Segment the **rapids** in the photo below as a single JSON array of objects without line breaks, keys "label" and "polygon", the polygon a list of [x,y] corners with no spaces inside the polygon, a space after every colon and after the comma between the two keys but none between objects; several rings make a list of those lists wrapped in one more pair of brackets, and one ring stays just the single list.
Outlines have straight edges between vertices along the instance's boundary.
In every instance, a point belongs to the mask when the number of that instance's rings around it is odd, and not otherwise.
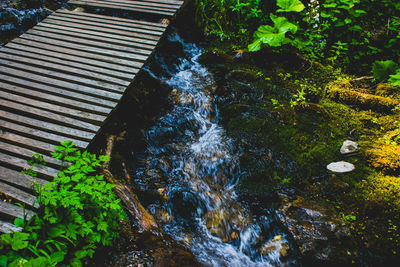
[{"label": "rapids", "polygon": [[215,79],[205,66],[199,64],[198,59],[203,50],[197,45],[183,40],[175,30],[168,37],[168,42],[183,48],[184,54],[173,66],[166,64],[170,55],[156,54],[152,63],[145,68],[148,73],[172,89],[169,97],[171,108],[159,117],[153,126],[143,131],[145,150],[138,157],[138,163],[134,175],[136,184],[143,190],[151,190],[162,195],[164,200],[148,204],[147,208],[162,226],[166,233],[192,251],[199,261],[206,266],[272,266],[293,265],[294,261],[290,255],[290,242],[283,232],[277,232],[271,225],[273,212],[260,216],[255,216],[239,202],[235,189],[240,179],[241,173],[239,162],[239,155],[232,140],[226,136],[224,129],[218,124],[219,116],[213,93],[216,89]]}]

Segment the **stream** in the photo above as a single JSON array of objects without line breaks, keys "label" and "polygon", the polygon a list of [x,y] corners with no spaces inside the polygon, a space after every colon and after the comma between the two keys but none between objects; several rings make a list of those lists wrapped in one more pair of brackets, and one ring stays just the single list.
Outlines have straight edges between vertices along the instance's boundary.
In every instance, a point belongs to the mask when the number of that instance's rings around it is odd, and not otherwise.
[{"label": "stream", "polygon": [[145,151],[133,153],[137,162],[133,177],[138,188],[144,191],[156,192],[162,196],[163,201],[150,201],[146,207],[153,215],[168,235],[191,251],[202,265],[209,266],[292,266],[296,264],[292,254],[290,243],[285,234],[276,227],[273,210],[267,208],[268,204],[263,202],[265,214],[255,216],[239,200],[235,191],[241,176],[239,157],[234,141],[227,137],[224,130],[219,124],[219,114],[214,95],[217,86],[214,78],[207,68],[197,62],[203,50],[198,45],[184,41],[174,29],[168,36],[168,41],[183,49],[184,55],[173,65],[165,63],[171,61],[168,54],[157,53],[152,61],[144,70],[171,89],[169,100],[171,108],[157,119],[153,126],[143,130]]}]

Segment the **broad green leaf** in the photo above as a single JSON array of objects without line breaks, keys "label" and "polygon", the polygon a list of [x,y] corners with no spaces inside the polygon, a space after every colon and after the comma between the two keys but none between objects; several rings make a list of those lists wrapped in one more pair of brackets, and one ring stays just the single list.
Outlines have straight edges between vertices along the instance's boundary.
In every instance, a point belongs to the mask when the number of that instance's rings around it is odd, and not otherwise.
[{"label": "broad green leaf", "polygon": [[271,12],[270,17],[271,19],[274,23],[274,28],[280,33],[285,33],[290,31],[290,32],[294,34],[297,32],[298,28],[296,25],[288,21],[286,17],[278,17],[274,15]]},{"label": "broad green leaf", "polygon": [[6,267],[7,265],[7,260],[8,260],[7,256],[3,255],[0,255],[0,266],[2,267]]},{"label": "broad green leaf", "polygon": [[282,9],[278,9],[277,12],[301,12],[305,7],[300,0],[277,0],[277,5]]},{"label": "broad green leaf", "polygon": [[389,79],[390,80],[388,80],[391,85],[395,86],[400,87],[400,69],[397,69],[397,70],[396,74],[392,75],[391,74]]}]

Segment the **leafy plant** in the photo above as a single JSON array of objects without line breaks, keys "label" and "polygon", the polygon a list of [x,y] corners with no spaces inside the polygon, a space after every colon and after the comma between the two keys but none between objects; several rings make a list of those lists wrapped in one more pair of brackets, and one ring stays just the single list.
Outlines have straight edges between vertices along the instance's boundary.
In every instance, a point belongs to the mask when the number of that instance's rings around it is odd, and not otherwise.
[{"label": "leafy plant", "polygon": [[390,76],[391,75],[396,73],[396,69],[397,65],[394,61],[390,60],[385,60],[387,61],[375,61],[372,67],[372,72],[375,78],[378,82],[381,82],[387,80]]},{"label": "leafy plant", "polygon": [[281,8],[276,11],[278,12],[300,12],[305,9],[305,7],[301,1],[297,0],[277,0],[277,6]]},{"label": "leafy plant", "polygon": [[[83,261],[93,256],[95,249],[100,245],[106,246],[112,244],[112,240],[118,236],[119,221],[125,218],[125,214],[120,204],[120,200],[112,192],[113,185],[106,182],[103,176],[97,174],[96,169],[109,158],[102,156],[97,156],[86,151],[82,152],[75,148],[72,142],[66,141],[57,146],[52,156],[69,163],[53,180],[42,187],[36,186],[40,208],[38,215],[33,217],[30,221],[16,220],[15,224],[24,228],[24,232],[11,234],[1,235],[1,245],[6,250],[5,257],[0,258],[0,262],[10,262],[9,266],[52,266],[63,263],[75,266],[81,266]],[[35,161],[43,161],[42,157],[35,155],[31,164]]]},{"label": "leafy plant", "polygon": [[395,86],[400,87],[400,69],[397,69],[395,74],[391,75],[390,76],[389,80],[388,81],[391,85]]},{"label": "leafy plant", "polygon": [[277,47],[290,42],[290,39],[286,38],[286,33],[289,32],[293,33],[293,34],[297,32],[297,27],[295,24],[291,23],[284,17],[278,17],[271,13],[270,17],[274,24],[274,26],[264,25],[259,27],[254,34],[254,39],[253,43],[248,46],[249,51],[257,51],[261,49],[261,44],[269,45],[270,46]]}]

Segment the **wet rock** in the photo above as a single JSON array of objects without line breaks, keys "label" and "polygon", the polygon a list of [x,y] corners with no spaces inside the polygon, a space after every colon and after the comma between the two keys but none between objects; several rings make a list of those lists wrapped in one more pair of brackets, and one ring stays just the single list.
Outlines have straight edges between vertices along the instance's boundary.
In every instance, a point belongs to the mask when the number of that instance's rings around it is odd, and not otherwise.
[{"label": "wet rock", "polygon": [[[280,221],[290,234],[294,240],[300,253],[306,262],[310,262],[314,263],[319,262],[349,262],[348,251],[355,252],[355,247],[351,238],[350,231],[345,225],[333,209],[328,206],[324,206],[320,203],[315,203],[298,196],[297,199],[291,202],[288,198],[282,198],[283,202],[277,213]],[[283,255],[286,252],[282,250]]]},{"label": "wet rock", "polygon": [[179,216],[187,219],[195,217],[200,215],[204,212],[205,208],[204,204],[200,198],[194,193],[189,191],[176,191],[171,193],[170,198],[172,205],[174,213]]},{"label": "wet rock", "polygon": [[193,255],[193,254],[189,252],[182,249],[176,248],[172,248],[170,249],[160,249],[158,250],[152,255],[154,259],[154,263],[153,266],[156,267],[166,267],[164,266],[173,267],[194,267],[201,266],[200,264]]},{"label": "wet rock", "polygon": [[327,165],[327,169],[332,172],[337,173],[345,173],[350,172],[354,170],[355,170],[355,166],[353,164],[343,161],[339,161],[341,162],[334,162]]},{"label": "wet rock", "polygon": [[273,238],[273,239],[266,242],[262,245],[259,249],[260,254],[264,256],[275,252],[276,253],[278,252],[279,257],[285,257],[288,253],[290,249],[290,248],[286,240],[283,240],[282,235],[278,235]]},{"label": "wet rock", "polygon": [[340,153],[343,155],[353,155],[358,153],[360,148],[358,143],[350,140],[345,140],[341,148],[340,149]]},{"label": "wet rock", "polygon": [[190,95],[190,94],[174,89],[173,89],[170,94],[170,96],[174,102],[178,104],[179,105],[192,105],[194,101],[193,96]]},{"label": "wet rock", "polygon": [[223,242],[227,242],[236,239],[240,236],[238,235],[249,223],[249,219],[244,216],[244,211],[240,206],[233,206],[227,207],[221,207],[218,209],[207,212],[204,217],[207,227],[212,235],[219,237]]},{"label": "wet rock", "polygon": [[233,61],[233,57],[218,49],[214,49],[211,49],[203,53],[199,58],[199,62],[202,64],[221,64],[232,63]]}]

